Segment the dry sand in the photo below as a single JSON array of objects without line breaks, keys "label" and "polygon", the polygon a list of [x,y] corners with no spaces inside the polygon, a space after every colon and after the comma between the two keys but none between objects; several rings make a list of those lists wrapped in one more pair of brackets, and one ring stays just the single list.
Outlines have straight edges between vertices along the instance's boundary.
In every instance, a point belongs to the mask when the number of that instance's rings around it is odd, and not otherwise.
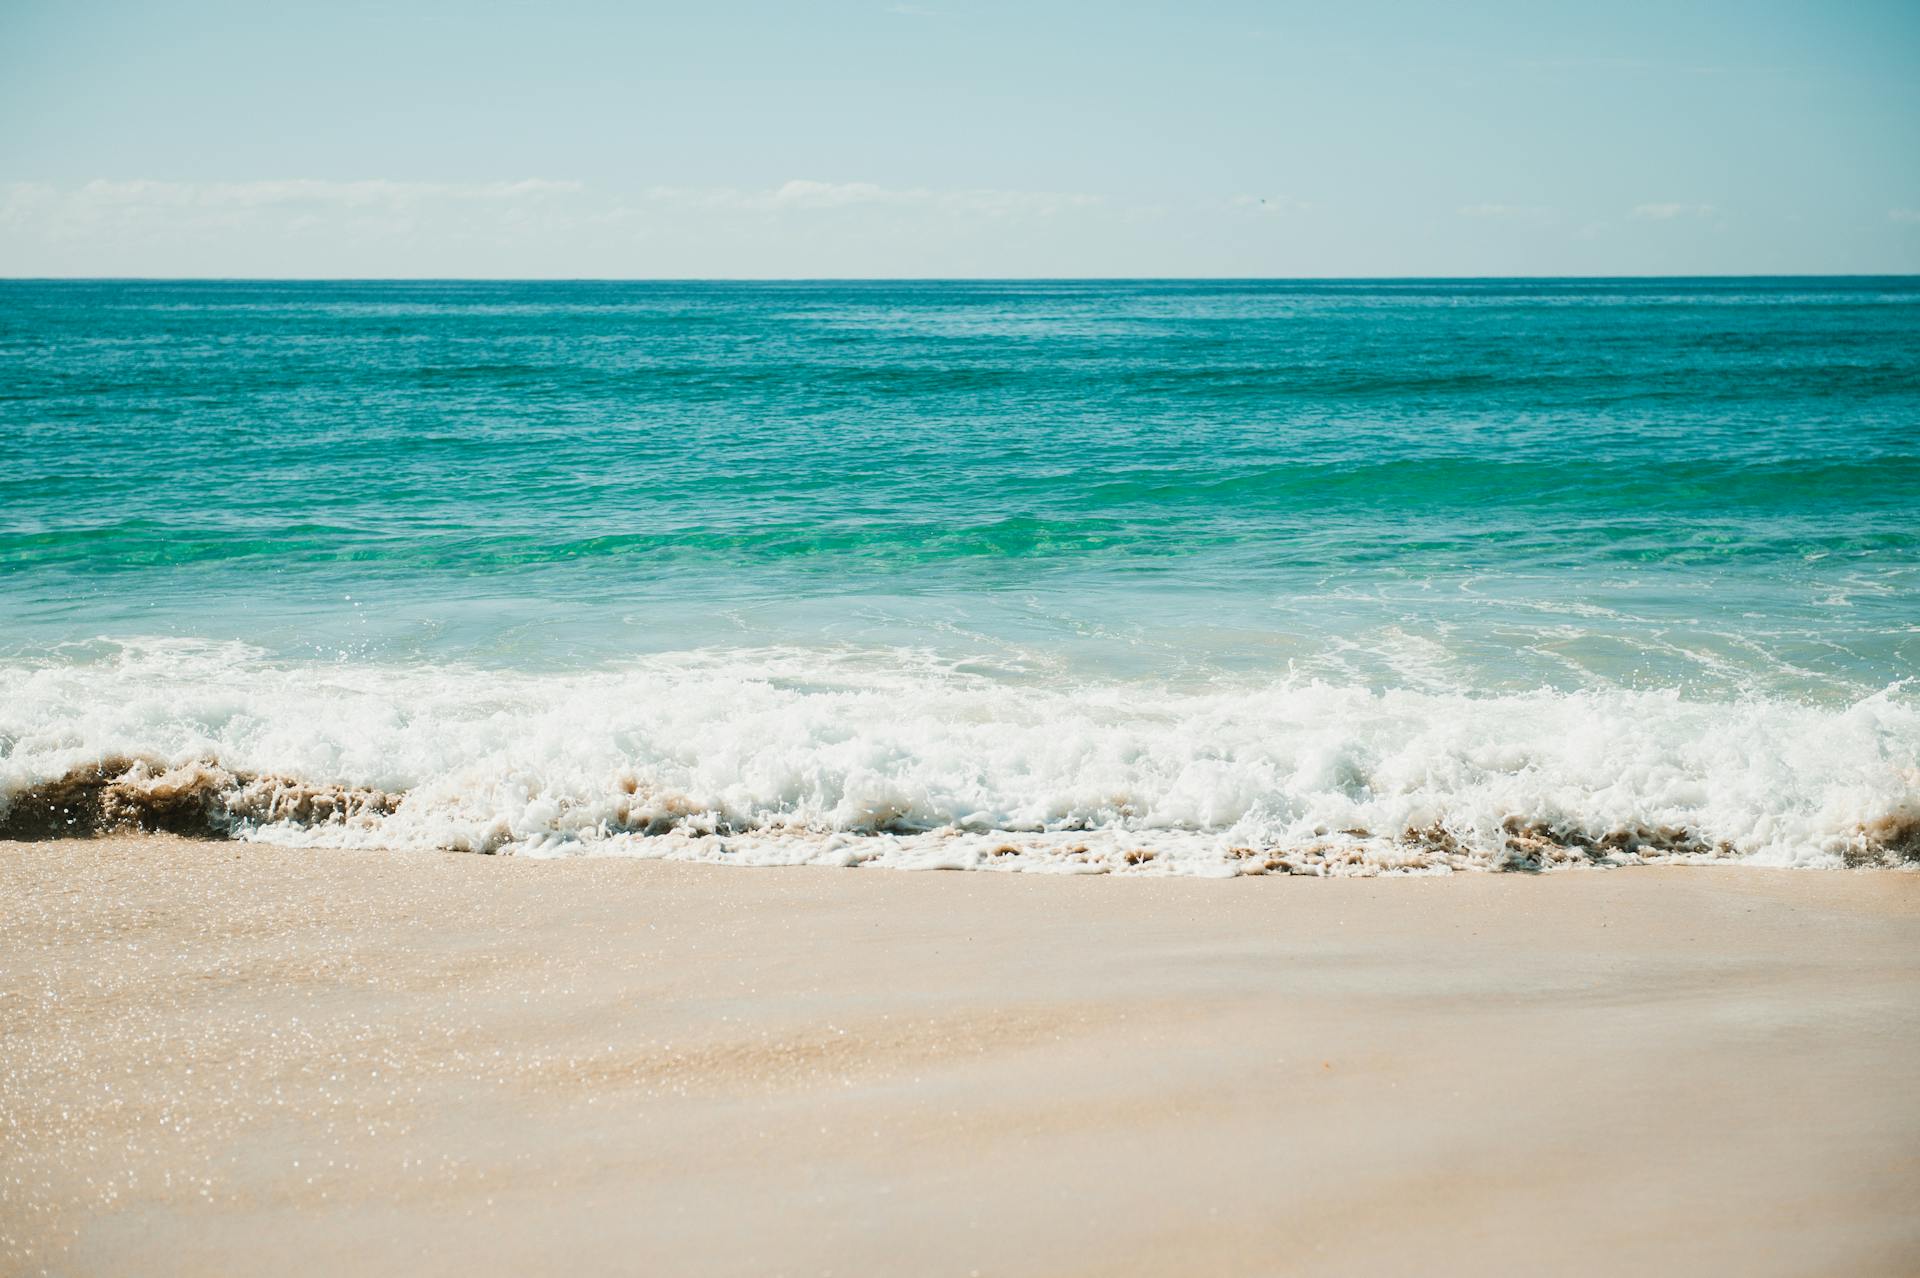
[{"label": "dry sand", "polygon": [[1392,880],[1057,878],[308,851],[150,839],[0,845],[0,1271],[156,1275],[191,1273],[1094,1274],[1911,1274],[1920,1271],[1920,875],[1685,868]]}]

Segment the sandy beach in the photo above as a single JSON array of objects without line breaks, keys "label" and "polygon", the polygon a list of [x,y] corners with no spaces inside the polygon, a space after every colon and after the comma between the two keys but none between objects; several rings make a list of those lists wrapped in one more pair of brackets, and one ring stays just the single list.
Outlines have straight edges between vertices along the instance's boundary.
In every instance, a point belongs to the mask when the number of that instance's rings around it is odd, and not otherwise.
[{"label": "sandy beach", "polygon": [[641,1272],[714,1274],[1533,1273],[1900,1274],[1920,1267],[1920,1114],[1908,1077],[1920,1040],[1920,875],[1675,867],[1424,879],[1223,881],[726,868],[606,859],[565,861],[321,851],[141,838],[0,845],[0,1269],[64,1274]]}]

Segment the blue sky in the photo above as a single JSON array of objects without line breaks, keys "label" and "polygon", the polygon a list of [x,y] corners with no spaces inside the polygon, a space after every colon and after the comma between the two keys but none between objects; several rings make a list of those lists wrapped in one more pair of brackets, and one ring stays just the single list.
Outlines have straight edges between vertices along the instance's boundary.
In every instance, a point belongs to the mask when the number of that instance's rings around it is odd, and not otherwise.
[{"label": "blue sky", "polygon": [[0,3],[0,275],[795,277],[850,276],[1319,276],[1920,271],[1920,2],[1483,4],[763,3],[56,3]]}]

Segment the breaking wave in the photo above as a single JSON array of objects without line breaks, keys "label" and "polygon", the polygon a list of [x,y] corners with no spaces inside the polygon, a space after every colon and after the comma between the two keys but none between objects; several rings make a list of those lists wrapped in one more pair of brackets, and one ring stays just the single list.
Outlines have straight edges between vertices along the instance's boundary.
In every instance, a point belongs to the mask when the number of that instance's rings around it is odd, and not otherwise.
[{"label": "breaking wave", "polygon": [[606,852],[756,864],[810,863],[1134,873],[1363,873],[1719,859],[1774,866],[1833,867],[1920,862],[1920,706],[1904,687],[1834,706],[1775,699],[1693,701],[1677,693],[1607,690],[1486,695],[1371,689],[1303,681],[1101,682],[972,667],[913,651],[686,652],[580,674],[280,661],[245,645],[156,641],[92,647],[0,666],[0,836],[25,839],[142,828],[288,844],[556,855]]}]

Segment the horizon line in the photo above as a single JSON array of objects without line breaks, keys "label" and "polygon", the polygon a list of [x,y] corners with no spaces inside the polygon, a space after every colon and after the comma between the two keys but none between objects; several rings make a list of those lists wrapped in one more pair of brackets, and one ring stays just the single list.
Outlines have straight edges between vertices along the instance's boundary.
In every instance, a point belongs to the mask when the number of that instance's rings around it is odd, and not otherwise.
[{"label": "horizon line", "polygon": [[940,276],[892,275],[852,276],[573,276],[313,275],[0,275],[0,283],[271,283],[294,284],[355,283],[446,283],[721,284],[1054,283],[1378,283],[1601,282],[1673,280],[1920,280],[1920,271],[1883,272],[1752,272],[1584,274],[1336,275],[1022,275]]}]

